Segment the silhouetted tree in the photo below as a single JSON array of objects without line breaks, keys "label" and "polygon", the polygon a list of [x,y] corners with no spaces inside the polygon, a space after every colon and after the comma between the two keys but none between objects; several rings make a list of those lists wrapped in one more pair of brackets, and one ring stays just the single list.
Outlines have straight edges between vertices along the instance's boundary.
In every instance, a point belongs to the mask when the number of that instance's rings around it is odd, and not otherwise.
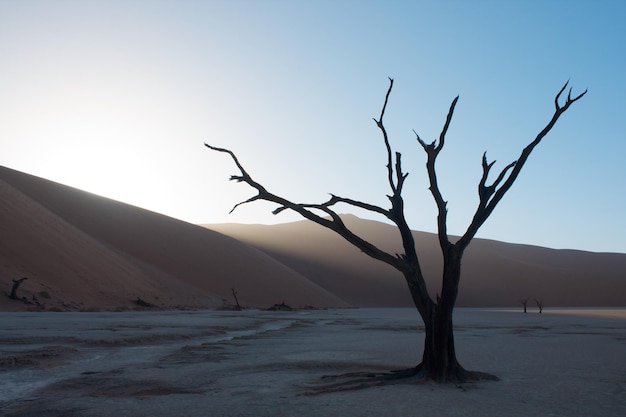
[{"label": "silhouetted tree", "polygon": [[[260,200],[277,203],[274,215],[289,209],[314,222],[335,232],[369,256],[392,266],[404,276],[414,303],[425,325],[425,342],[421,362],[415,367],[396,375],[416,375],[441,382],[471,380],[484,374],[466,371],[458,362],[455,350],[452,316],[457,296],[461,274],[461,260],[466,249],[477,232],[515,181],[532,151],[554,126],[562,114],[575,102],[585,95],[586,91],[572,99],[570,89],[564,103],[560,105],[560,99],[568,83],[561,88],[554,100],[555,110],[550,120],[530,144],[523,149],[518,159],[504,167],[490,185],[486,183],[495,161],[489,163],[485,153],[482,158],[482,176],[478,185],[479,202],[473,217],[465,233],[454,244],[450,239],[447,229],[447,203],[443,197],[438,184],[435,163],[444,146],[446,137],[459,96],[453,100],[438,140],[426,144],[415,131],[417,141],[427,154],[426,168],[430,184],[429,188],[437,207],[438,242],[443,256],[442,284],[438,299],[434,300],[428,292],[416,250],[413,235],[405,219],[402,193],[408,173],[404,172],[401,163],[401,153],[393,152],[383,120],[393,84],[391,78],[379,118],[374,120],[382,135],[387,155],[387,175],[391,193],[388,197],[391,207],[387,209],[371,204],[348,198],[332,195],[328,201],[314,204],[296,203],[272,193],[252,178],[231,150],[205,144],[209,149],[229,154],[241,174],[231,176],[231,180],[246,183],[257,191],[256,195],[235,205],[231,212],[241,205]],[[349,230],[334,209],[335,204],[345,204],[380,214],[394,223],[398,228],[404,252],[397,254],[387,253]]]},{"label": "silhouetted tree", "polygon": [[521,299],[520,302],[523,306],[523,312],[526,313],[527,313],[527,307],[529,300],[529,298],[523,298],[525,299]]},{"label": "silhouetted tree", "polygon": [[535,302],[537,306],[539,309],[539,313],[541,314],[543,310],[544,306],[544,304],[542,300],[536,299],[535,298]]},{"label": "silhouetted tree", "polygon": [[22,283],[29,278],[25,277],[22,277],[24,278],[16,279],[12,279],[13,283],[11,291],[9,298],[17,300],[18,299],[17,294],[17,290]]},{"label": "silhouetted tree", "polygon": [[234,307],[238,310],[241,310],[242,308],[238,302],[237,293],[234,288],[231,288],[232,293],[236,303],[236,307]]}]

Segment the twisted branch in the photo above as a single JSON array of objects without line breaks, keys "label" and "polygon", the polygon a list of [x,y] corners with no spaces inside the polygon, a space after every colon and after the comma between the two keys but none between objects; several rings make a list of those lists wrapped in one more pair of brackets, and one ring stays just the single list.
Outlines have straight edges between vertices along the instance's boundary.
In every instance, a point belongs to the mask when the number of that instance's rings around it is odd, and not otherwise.
[{"label": "twisted branch", "polygon": [[[401,271],[406,271],[408,267],[401,257],[395,256],[381,250],[374,245],[363,239],[348,229],[339,216],[331,207],[338,203],[345,203],[383,214],[389,215],[388,211],[376,206],[354,200],[333,196],[327,202],[320,204],[304,204],[294,203],[269,191],[250,176],[232,151],[228,149],[216,147],[205,143],[205,146],[212,150],[228,154],[240,171],[242,175],[233,175],[229,178],[238,182],[243,182],[257,190],[258,194],[234,206],[231,212],[241,205],[258,200],[262,200],[279,204],[278,208],[274,210],[272,214],[277,214],[287,209],[293,210],[305,218],[334,231],[345,239],[368,255],[386,263]],[[311,209],[317,209],[327,214],[330,219],[315,214]]]},{"label": "twisted branch", "polygon": [[522,151],[519,158],[508,165],[502,170],[492,185],[486,188],[485,184],[492,164],[486,164],[486,155],[483,156],[483,176],[479,185],[479,195],[480,201],[471,223],[466,232],[457,243],[462,248],[467,247],[472,239],[516,180],[523,167],[534,149],[551,130],[564,112],[575,102],[582,98],[587,93],[587,89],[572,99],[571,94],[572,88],[569,89],[567,97],[563,105],[559,104],[562,94],[568,86],[569,82],[568,80],[556,95],[554,100],[555,110],[551,119],[546,125],[537,135],[534,140],[527,145]]}]

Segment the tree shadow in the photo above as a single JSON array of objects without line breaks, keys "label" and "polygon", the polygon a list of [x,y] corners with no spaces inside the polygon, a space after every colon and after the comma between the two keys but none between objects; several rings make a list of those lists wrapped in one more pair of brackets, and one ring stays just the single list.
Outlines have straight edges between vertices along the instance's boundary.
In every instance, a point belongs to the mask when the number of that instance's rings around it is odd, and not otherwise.
[{"label": "tree shadow", "polygon": [[475,387],[475,383],[483,381],[497,381],[501,380],[497,376],[483,372],[473,371],[465,371],[454,380],[442,381],[437,381],[426,373],[419,367],[396,370],[384,372],[372,372],[364,371],[347,373],[335,375],[325,375],[321,377],[319,382],[311,384],[305,387],[304,391],[301,395],[311,396],[337,392],[353,391],[380,386],[386,386],[402,384],[407,385],[441,385],[454,386],[464,391],[471,389]]}]

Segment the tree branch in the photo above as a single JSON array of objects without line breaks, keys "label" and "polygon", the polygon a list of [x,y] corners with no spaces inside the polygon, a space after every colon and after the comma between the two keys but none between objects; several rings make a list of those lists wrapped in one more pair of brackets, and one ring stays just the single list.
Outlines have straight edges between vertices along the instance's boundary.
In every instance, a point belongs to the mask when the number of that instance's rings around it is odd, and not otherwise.
[{"label": "tree branch", "polygon": [[445,143],[445,137],[449,128],[459,96],[457,96],[452,102],[450,106],[446,121],[439,137],[439,142],[437,146],[435,141],[427,145],[414,130],[418,141],[423,148],[427,155],[427,164],[426,164],[430,187],[429,188],[437,206],[438,212],[438,235],[441,248],[445,251],[450,244],[447,232],[447,203],[443,198],[437,180],[435,163],[438,155],[442,149]]},{"label": "tree branch", "polygon": [[[384,262],[403,272],[408,271],[410,267],[398,257],[381,250],[374,245],[355,234],[346,227],[339,215],[330,208],[335,203],[342,202],[350,204],[377,212],[386,211],[378,207],[348,199],[332,196],[328,202],[321,204],[297,204],[268,191],[251,177],[243,167],[234,153],[230,150],[209,145],[205,143],[205,146],[212,150],[228,154],[241,172],[241,176],[230,176],[240,182],[244,182],[258,191],[258,195],[236,205],[233,210],[239,206],[253,201],[262,200],[275,203],[280,206],[272,212],[277,214],[287,209],[293,210],[305,218],[334,231],[369,256]],[[324,218],[314,213],[308,209],[318,209],[329,215],[332,219]]]},{"label": "tree branch", "polygon": [[323,204],[327,206],[331,206],[337,203],[344,203],[350,205],[373,212],[380,214],[390,219],[389,211],[378,206],[347,198],[340,197],[335,195],[331,194],[331,199],[327,202]]},{"label": "tree branch", "polygon": [[[527,145],[522,151],[519,158],[505,167],[494,182],[491,189],[487,189],[484,185],[491,165],[489,165],[485,173],[485,166],[486,160],[483,158],[483,177],[479,186],[479,195],[481,199],[470,225],[465,233],[457,243],[463,248],[467,247],[472,239],[480,228],[491,214],[497,205],[512,186],[532,152],[541,141],[551,130],[555,125],[563,113],[568,110],[570,106],[584,96],[588,92],[586,90],[572,99],[571,94],[572,88],[569,89],[567,98],[562,106],[559,104],[562,95],[569,83],[569,80],[563,86],[556,95],[554,100],[555,110],[551,119],[546,125],[537,135],[534,140]],[[490,201],[483,200],[485,193],[489,193]]]},{"label": "tree branch", "polygon": [[378,120],[374,119],[378,127],[382,133],[387,153],[387,161],[388,181],[393,194],[388,197],[392,206],[384,215],[396,224],[400,232],[404,250],[405,252],[404,256],[397,258],[405,260],[407,264],[421,276],[421,272],[418,257],[415,248],[415,244],[413,236],[404,214],[404,202],[401,194],[404,182],[408,175],[402,171],[401,156],[400,152],[395,152],[395,173],[396,179],[394,183],[394,167],[392,164],[392,150],[386,129],[384,125],[383,119],[393,85],[393,79],[389,78],[390,84],[386,94],[384,104],[380,116]]},{"label": "tree branch", "polygon": [[458,94],[452,102],[443,128],[439,138],[439,143],[437,147],[438,149],[437,153],[438,152],[443,148],[445,140],[445,137],[449,128],[457,102],[459,98]]},{"label": "tree branch", "polygon": [[478,190],[479,194],[479,206],[485,207],[488,203],[490,198],[495,192],[498,186],[504,178],[506,174],[516,163],[515,161],[506,166],[500,173],[495,181],[489,186],[486,185],[486,181],[487,181],[490,170],[495,163],[495,160],[490,163],[487,162],[486,153],[484,152],[482,162],[483,174],[479,184]]},{"label": "tree branch", "polygon": [[387,154],[387,162],[388,178],[389,184],[391,188],[394,193],[396,192],[396,186],[393,179],[392,155],[392,151],[388,137],[388,135],[383,123],[383,119],[393,85],[393,79],[389,78],[390,83],[386,94],[384,103],[381,112],[380,116],[378,120],[374,119],[378,128],[381,130],[386,148]]},{"label": "tree branch", "polygon": [[[341,203],[347,204],[362,209],[380,214],[391,219],[389,211],[378,206],[347,198],[341,197],[331,194],[331,198],[327,201],[321,204],[298,204],[301,208],[305,208],[321,210],[330,215],[335,212],[329,208],[336,204]],[[289,207],[280,206],[271,213],[278,214]]]},{"label": "tree branch", "polygon": [[400,152],[396,152],[396,163],[395,170],[396,168],[397,183],[396,192],[399,196],[401,194],[403,186],[405,180],[408,176],[408,173],[404,173],[402,172],[401,161],[401,154]]}]

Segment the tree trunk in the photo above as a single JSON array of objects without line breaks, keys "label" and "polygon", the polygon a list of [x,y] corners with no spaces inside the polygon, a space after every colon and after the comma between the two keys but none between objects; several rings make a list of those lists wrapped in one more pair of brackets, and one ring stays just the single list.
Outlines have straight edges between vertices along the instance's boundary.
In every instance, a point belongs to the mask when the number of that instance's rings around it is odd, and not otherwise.
[{"label": "tree trunk", "polygon": [[444,267],[441,297],[437,297],[436,303],[428,303],[429,307],[424,312],[420,311],[425,327],[425,340],[422,361],[417,367],[419,372],[426,378],[441,382],[465,381],[468,374],[457,360],[454,340],[453,319],[453,312],[457,296],[461,272],[461,254],[456,247],[450,246],[444,256]]},{"label": "tree trunk", "polygon": [[452,316],[452,310],[438,310],[432,312],[432,316],[429,320],[425,320],[425,340],[422,361],[418,366],[418,370],[425,378],[432,379],[438,382],[461,381],[465,380],[465,371],[458,361],[456,355],[454,339]]},{"label": "tree trunk", "polygon": [[24,277],[20,279],[13,279],[13,283],[11,291],[9,298],[13,299],[18,300],[17,294],[17,290],[22,283],[28,278]]}]

